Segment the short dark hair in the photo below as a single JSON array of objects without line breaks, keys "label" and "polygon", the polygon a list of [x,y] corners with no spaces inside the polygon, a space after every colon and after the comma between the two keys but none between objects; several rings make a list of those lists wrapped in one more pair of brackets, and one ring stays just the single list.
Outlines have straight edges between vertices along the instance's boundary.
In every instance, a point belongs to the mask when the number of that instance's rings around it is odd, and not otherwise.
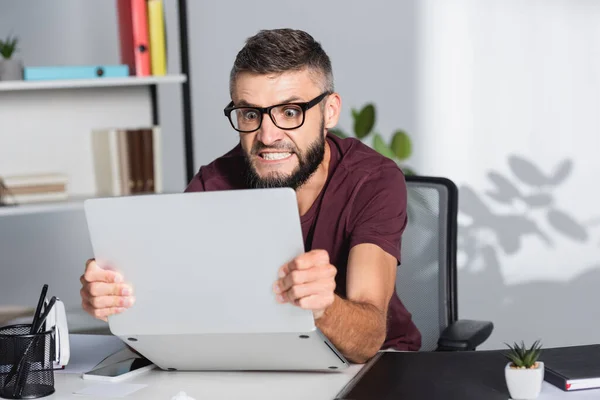
[{"label": "short dark hair", "polygon": [[262,74],[282,73],[289,71],[297,71],[307,68],[312,72],[316,72],[323,91],[334,92],[333,76],[330,59],[321,46],[311,35],[303,31],[284,28],[286,29],[261,30],[255,35],[247,39],[245,45],[237,55],[230,76],[230,94],[232,93],[238,73],[247,72]]}]

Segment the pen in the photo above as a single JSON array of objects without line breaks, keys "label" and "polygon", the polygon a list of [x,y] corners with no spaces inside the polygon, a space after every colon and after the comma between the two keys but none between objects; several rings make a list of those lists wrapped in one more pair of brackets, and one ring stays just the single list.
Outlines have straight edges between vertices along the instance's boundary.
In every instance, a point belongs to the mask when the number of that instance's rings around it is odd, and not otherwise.
[{"label": "pen", "polygon": [[42,307],[45,301],[47,292],[48,290],[48,285],[44,283],[40,296],[35,313],[33,318],[32,325],[30,330],[30,334],[32,334],[36,332],[35,328],[41,312],[42,311]]},{"label": "pen", "polygon": [[[32,340],[27,347],[22,357],[17,365],[16,372],[17,376],[16,377],[13,393],[17,398],[21,398],[24,387],[24,379],[26,382],[29,365],[25,361],[29,356],[28,354],[32,345],[34,354],[39,344],[40,340],[45,340],[37,336],[32,339]],[[36,325],[31,329],[33,330],[32,334],[38,334],[39,330],[45,321],[53,307],[57,299],[54,295],[50,300],[47,306],[46,306],[42,315],[37,318]]]},{"label": "pen", "polygon": [[[48,285],[44,284],[41,292],[35,312],[33,318],[29,334],[34,334],[36,330],[36,326],[38,322],[42,308],[45,301],[46,296],[48,289]],[[8,378],[5,382],[5,386],[9,383],[18,371],[19,373],[19,367],[23,360],[27,354],[31,345],[31,341],[21,359],[18,363],[13,365],[8,375]],[[16,380],[15,382],[15,390],[17,389]],[[19,378],[19,376],[16,377]]]},{"label": "pen", "polygon": [[50,300],[43,313],[38,319],[37,324],[33,333],[38,333],[38,332],[44,323],[49,314],[53,307],[57,299],[54,295]]}]

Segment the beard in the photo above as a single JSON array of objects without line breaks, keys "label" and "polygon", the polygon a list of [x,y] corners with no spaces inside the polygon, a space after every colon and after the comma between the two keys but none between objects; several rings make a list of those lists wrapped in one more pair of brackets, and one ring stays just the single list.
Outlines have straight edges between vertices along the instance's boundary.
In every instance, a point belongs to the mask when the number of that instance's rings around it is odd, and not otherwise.
[{"label": "beard", "polygon": [[[286,145],[266,146],[259,142],[254,145],[250,153],[244,151],[246,167],[245,179],[249,188],[276,188],[289,187],[295,190],[302,186],[312,176],[324,159],[325,149],[325,139],[323,134],[324,128],[324,119],[321,122],[321,129],[317,139],[311,143],[305,153],[300,152],[299,150]],[[296,154],[299,161],[298,165],[290,175],[286,175],[279,173],[270,173],[264,177],[259,176],[252,162],[250,154],[257,154],[264,149],[271,149],[284,150]]]}]

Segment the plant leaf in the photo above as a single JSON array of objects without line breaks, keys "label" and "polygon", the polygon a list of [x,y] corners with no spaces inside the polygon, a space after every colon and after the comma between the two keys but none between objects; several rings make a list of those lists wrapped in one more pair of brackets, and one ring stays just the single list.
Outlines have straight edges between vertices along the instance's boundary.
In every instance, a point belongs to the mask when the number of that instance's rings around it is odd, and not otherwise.
[{"label": "plant leaf", "polygon": [[332,128],[333,129],[328,129],[328,132],[337,136],[343,139],[348,137],[348,136],[345,132],[340,129]]},{"label": "plant leaf", "polygon": [[394,154],[390,148],[386,145],[382,137],[377,132],[374,136],[373,141],[373,146],[375,150],[386,157],[393,159],[395,158]]},{"label": "plant leaf", "polygon": [[401,130],[397,130],[393,135],[390,147],[398,159],[403,160],[409,158],[412,153],[412,144],[410,138],[407,133]]},{"label": "plant leaf", "polygon": [[9,35],[5,41],[0,40],[0,56],[1,54],[4,59],[10,59],[13,54],[17,51],[18,47],[18,38],[16,37],[12,37]]},{"label": "plant leaf", "polygon": [[531,367],[534,363],[534,359],[535,353],[533,352],[527,352],[527,353],[524,359],[524,366],[528,368]]},{"label": "plant leaf", "polygon": [[572,239],[583,242],[588,239],[588,234],[585,228],[571,217],[564,212],[554,209],[550,209],[547,214],[547,219],[550,225],[559,232]]},{"label": "plant leaf", "polygon": [[546,193],[539,193],[523,197],[523,201],[530,207],[535,208],[549,206],[552,204],[553,200],[552,196]]},{"label": "plant leaf", "polygon": [[359,116],[359,112],[354,108],[352,108],[351,111],[352,116],[355,121]]},{"label": "plant leaf", "polygon": [[534,164],[527,160],[518,156],[510,156],[508,162],[510,167],[514,175],[524,183],[534,187],[538,187],[543,186],[549,183],[549,180]]},{"label": "plant leaf", "polygon": [[551,178],[549,179],[549,183],[553,185],[557,185],[563,182],[569,175],[571,173],[573,164],[571,160],[565,160],[559,164]]},{"label": "plant leaf", "polygon": [[375,108],[373,104],[367,104],[360,112],[355,119],[354,126],[354,131],[356,136],[361,139],[367,136],[371,131],[375,123]]}]

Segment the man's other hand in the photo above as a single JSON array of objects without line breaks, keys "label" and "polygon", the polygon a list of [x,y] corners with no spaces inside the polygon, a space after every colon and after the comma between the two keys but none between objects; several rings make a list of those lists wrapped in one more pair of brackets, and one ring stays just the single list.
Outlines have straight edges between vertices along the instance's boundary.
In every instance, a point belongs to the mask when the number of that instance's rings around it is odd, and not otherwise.
[{"label": "man's other hand", "polygon": [[322,250],[313,250],[299,256],[282,266],[279,271],[279,278],[274,285],[274,291],[277,296],[277,301],[281,303],[291,303],[304,309],[312,310],[315,319],[319,319],[328,307],[333,304],[334,300],[335,278],[337,270],[334,266],[330,264],[328,252]]},{"label": "man's other hand", "polygon": [[79,278],[82,285],[80,292],[82,300],[82,307],[87,313],[96,318],[106,321],[108,316],[122,312],[133,305],[135,300],[133,296],[133,291],[131,287],[123,282],[123,277],[117,272],[100,268],[92,258],[86,262],[85,273]]}]

